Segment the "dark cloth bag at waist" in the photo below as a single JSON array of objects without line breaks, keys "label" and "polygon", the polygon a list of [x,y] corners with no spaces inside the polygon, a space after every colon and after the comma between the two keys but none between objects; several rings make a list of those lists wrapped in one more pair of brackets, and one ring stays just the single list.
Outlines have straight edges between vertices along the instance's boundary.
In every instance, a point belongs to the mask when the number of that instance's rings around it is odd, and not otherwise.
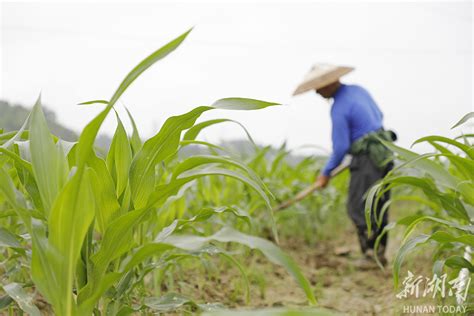
[{"label": "dark cloth bag at waist", "polygon": [[370,158],[378,168],[383,169],[386,165],[391,159],[392,155],[392,151],[385,146],[380,140],[381,139],[387,141],[393,142],[397,140],[397,136],[394,131],[389,130],[385,130],[382,128],[374,132],[369,133],[356,141],[351,145],[350,152],[353,156],[360,155],[368,155]]}]

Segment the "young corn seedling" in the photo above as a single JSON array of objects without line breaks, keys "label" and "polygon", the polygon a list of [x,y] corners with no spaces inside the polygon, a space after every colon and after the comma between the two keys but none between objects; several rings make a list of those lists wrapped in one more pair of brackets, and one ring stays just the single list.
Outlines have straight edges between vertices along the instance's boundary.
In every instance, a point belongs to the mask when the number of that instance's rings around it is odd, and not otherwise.
[{"label": "young corn seedling", "polygon": [[[440,277],[446,269],[453,276],[464,275],[465,280],[474,273],[472,250],[474,246],[474,147],[471,142],[473,135],[469,134],[457,137],[453,139],[441,136],[427,136],[417,140],[414,144],[425,142],[429,143],[436,151],[433,153],[419,154],[391,143],[383,143],[395,153],[402,163],[369,191],[366,206],[366,218],[369,230],[375,225],[379,225],[384,212],[390,204],[401,200],[414,201],[426,207],[423,212],[403,218],[387,226],[383,234],[397,226],[406,226],[403,241],[394,261],[393,272],[395,286],[398,286],[401,266],[405,258],[410,252],[427,244],[434,246],[433,265],[433,272]],[[373,222],[370,215],[371,204],[378,203],[379,199],[387,189],[400,186],[413,188],[414,194],[395,197],[385,204],[379,217]],[[431,233],[425,233],[412,236],[421,223],[430,228]],[[467,122],[474,114],[470,112],[457,124],[453,128]],[[472,289],[466,302],[472,301]],[[383,237],[379,236],[377,243]]]},{"label": "young corn seedling", "polygon": [[[105,107],[83,130],[76,144],[62,141],[49,132],[39,98],[25,124],[17,133],[0,134],[0,204],[9,221],[3,219],[3,239],[10,239],[5,245],[11,250],[9,258],[26,266],[27,272],[3,287],[7,294],[18,304],[19,308],[32,315],[39,315],[39,308],[31,302],[30,291],[24,285],[32,286],[51,307],[56,315],[124,315],[143,310],[161,311],[163,305],[179,307],[182,302],[177,296],[161,297],[163,304],[132,294],[135,287],[146,282],[145,275],[173,264],[178,258],[211,251],[227,258],[241,268],[233,258],[220,248],[209,244],[234,242],[259,250],[270,260],[285,267],[301,287],[311,303],[316,303],[310,285],[292,259],[269,241],[242,233],[230,227],[224,227],[206,235],[181,234],[180,230],[206,220],[217,214],[225,213],[241,218],[246,216],[229,205],[216,205],[193,211],[194,217],[170,211],[172,202],[184,196],[187,188],[208,177],[225,177],[241,183],[254,192],[269,210],[272,196],[264,183],[247,165],[229,156],[202,155],[181,159],[177,154],[180,148],[194,141],[200,127],[195,121],[204,113],[214,109],[255,110],[277,105],[276,103],[240,98],[229,98],[218,100],[211,105],[198,107],[184,114],[170,117],[156,135],[142,142],[132,118],[133,134],[129,137],[119,117],[111,146],[104,158],[95,153],[94,143],[100,127],[124,92],[143,72],[175,50],[188,35],[188,31],[159,49],[143,60],[126,76],[110,99],[90,101],[82,104],[98,104]],[[168,168],[172,161],[175,167]]]}]

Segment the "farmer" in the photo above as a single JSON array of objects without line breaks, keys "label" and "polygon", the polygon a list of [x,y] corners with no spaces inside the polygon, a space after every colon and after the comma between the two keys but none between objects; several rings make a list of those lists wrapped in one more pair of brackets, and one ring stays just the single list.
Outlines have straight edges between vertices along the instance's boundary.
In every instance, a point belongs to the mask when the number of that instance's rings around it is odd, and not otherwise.
[{"label": "farmer", "polygon": [[[349,194],[347,204],[348,212],[357,230],[360,246],[363,256],[358,262],[361,267],[372,265],[376,254],[381,263],[386,265],[385,252],[387,241],[386,234],[382,238],[377,254],[373,253],[375,241],[387,224],[388,218],[388,212],[384,212],[380,227],[375,224],[372,235],[368,236],[365,214],[365,199],[364,195],[374,183],[384,177],[393,166],[391,159],[391,153],[377,138],[395,142],[396,137],[394,133],[383,129],[383,114],[368,92],[360,86],[344,84],[339,81],[340,77],[352,71],[352,67],[342,67],[323,64],[318,64],[313,67],[304,80],[297,88],[293,95],[313,90],[324,98],[333,100],[331,110],[333,152],[315,183],[313,187],[322,188],[326,187],[331,177],[331,172],[339,166],[346,154],[351,154]],[[377,205],[377,211],[372,210],[372,223],[375,223],[375,215],[380,214],[383,205],[389,198],[389,192],[387,191]]]}]

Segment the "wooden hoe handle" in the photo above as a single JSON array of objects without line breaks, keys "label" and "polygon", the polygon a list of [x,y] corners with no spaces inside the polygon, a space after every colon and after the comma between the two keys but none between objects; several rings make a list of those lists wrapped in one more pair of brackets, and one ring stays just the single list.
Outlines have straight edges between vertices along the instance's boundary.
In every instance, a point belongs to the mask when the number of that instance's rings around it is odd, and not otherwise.
[{"label": "wooden hoe handle", "polygon": [[[277,211],[282,210],[302,200],[313,193],[315,191],[319,189],[319,188],[316,184],[316,183],[311,184],[311,185],[300,192],[294,197],[282,203],[275,208],[274,211]],[[334,170],[331,174],[332,178],[340,174],[346,169],[349,167],[349,164],[344,164]]]}]

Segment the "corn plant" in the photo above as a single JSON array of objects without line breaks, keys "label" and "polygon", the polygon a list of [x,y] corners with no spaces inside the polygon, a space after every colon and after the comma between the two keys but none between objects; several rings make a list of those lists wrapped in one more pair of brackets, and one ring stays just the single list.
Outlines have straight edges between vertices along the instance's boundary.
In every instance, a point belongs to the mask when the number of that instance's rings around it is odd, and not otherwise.
[{"label": "corn plant", "polygon": [[[284,266],[302,288],[311,303],[315,301],[310,285],[292,259],[269,241],[245,234],[230,227],[214,226],[212,233],[204,234],[193,228],[200,222],[206,223],[213,216],[226,213],[237,218],[248,218],[245,212],[227,205],[209,205],[202,209],[173,211],[173,203],[185,195],[188,188],[209,177],[223,177],[237,181],[256,194],[268,210],[271,206],[272,195],[267,187],[251,168],[230,156],[203,155],[180,159],[178,151],[194,141],[193,135],[199,128],[195,122],[204,113],[213,109],[255,110],[277,105],[276,103],[240,98],[227,98],[218,100],[211,105],[198,107],[184,114],[170,117],[156,135],[143,142],[131,115],[133,134],[128,136],[121,119],[117,114],[117,126],[111,146],[105,156],[96,155],[94,141],[103,122],[127,88],[146,70],[176,49],[188,35],[188,31],[159,49],[143,60],[126,76],[110,99],[82,102],[106,107],[83,129],[77,142],[73,143],[62,141],[49,132],[39,98],[28,119],[19,131],[0,135],[0,208],[2,212],[1,245],[7,249],[1,255],[13,273],[3,276],[3,288],[8,296],[2,299],[7,306],[14,299],[21,310],[33,315],[39,315],[39,309],[32,301],[31,293],[36,293],[35,302],[45,301],[46,309],[50,306],[56,315],[125,315],[139,311],[154,310],[158,312],[165,306],[179,306],[179,297],[171,295],[155,298],[142,296],[158,294],[148,290],[147,273],[164,271],[178,259],[204,253],[221,254],[242,270],[238,262],[217,244],[234,242],[260,250],[270,261]],[[186,138],[181,136],[187,130]],[[141,287],[141,292],[133,292]]]},{"label": "corn plant", "polygon": [[[343,174],[333,179],[327,188],[285,210],[272,213],[265,212],[265,205],[263,200],[253,191],[246,188],[244,184],[236,182],[223,177],[216,177],[200,179],[198,185],[189,189],[196,198],[185,202],[194,205],[198,205],[197,209],[210,203],[231,205],[239,210],[245,208],[252,220],[251,232],[270,236],[275,222],[278,228],[278,234],[286,238],[304,238],[307,242],[314,243],[325,238],[330,238],[333,228],[341,227],[341,212],[345,207],[345,193],[347,189],[347,174]],[[260,147],[255,145],[249,135],[249,146],[245,147],[245,143],[239,142],[238,146],[244,153],[238,152],[229,144],[224,144],[225,148],[221,146],[206,146],[211,154],[224,153],[245,161],[250,168],[258,175],[274,195],[276,199],[274,206],[292,197],[313,183],[319,170],[323,167],[324,160],[318,156],[297,156],[283,144],[280,148],[276,149],[270,146]],[[224,119],[216,119],[203,122],[192,128],[185,136],[189,142],[192,138],[193,144],[206,145],[201,141],[196,141],[200,131],[219,123],[230,122]],[[250,226],[235,217],[233,226],[242,229],[246,229]]]},{"label": "corn plant", "polygon": [[[383,214],[392,203],[402,200],[414,201],[424,206],[423,211],[401,219],[387,226],[384,233],[396,226],[401,226],[405,227],[403,242],[394,261],[393,269],[394,283],[398,285],[401,266],[407,254],[425,244],[431,244],[434,248],[433,263],[433,271],[438,275],[442,275],[443,270],[448,269],[451,275],[464,274],[466,279],[468,274],[474,273],[473,259],[471,255],[474,244],[474,147],[471,142],[473,134],[466,134],[453,139],[440,136],[428,136],[418,139],[414,144],[426,142],[435,149],[435,153],[418,154],[410,150],[384,142],[397,156],[403,162],[369,191],[366,206],[366,218],[369,230],[375,225],[379,225]],[[396,187],[411,187],[413,194],[403,195],[398,195],[384,205],[381,213],[375,223],[371,223],[370,209],[387,190]],[[473,117],[474,113],[470,113],[452,128],[458,127]],[[418,228],[424,229],[424,233],[411,237]]]},{"label": "corn plant", "polygon": [[[287,209],[279,211],[275,215],[277,223],[281,223],[279,230],[282,235],[290,237],[303,237],[308,243],[313,244],[323,239],[332,238],[335,230],[341,226],[341,220],[343,221],[345,217],[345,204],[348,180],[346,171],[344,173],[332,179],[328,187],[313,194],[312,195]],[[306,157],[297,163],[290,163],[285,160],[291,152],[282,147],[271,163],[268,167],[268,177],[263,179],[268,185],[280,203],[292,198],[297,194],[314,182],[317,175],[322,169],[325,161],[318,156],[310,156]]]}]

